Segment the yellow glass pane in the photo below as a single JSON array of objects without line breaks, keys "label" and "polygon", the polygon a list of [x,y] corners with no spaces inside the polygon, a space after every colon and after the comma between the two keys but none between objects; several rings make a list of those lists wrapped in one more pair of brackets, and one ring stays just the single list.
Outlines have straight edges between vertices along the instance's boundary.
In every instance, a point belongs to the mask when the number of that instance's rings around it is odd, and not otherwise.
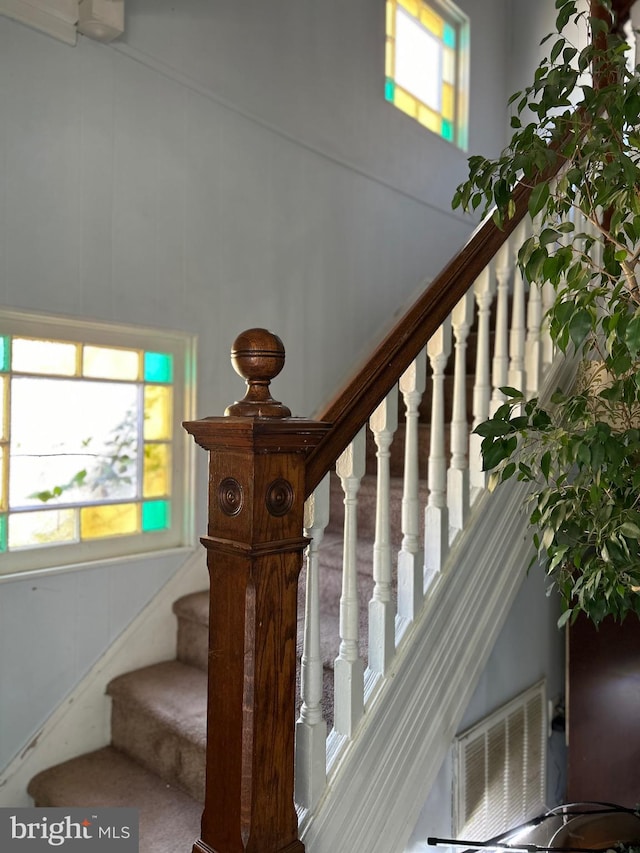
[{"label": "yellow glass pane", "polygon": [[398,0],[398,5],[403,7],[411,14],[415,17],[419,17],[419,0]]},{"label": "yellow glass pane", "polygon": [[80,527],[82,540],[130,534],[139,532],[139,504],[118,504],[80,508]]},{"label": "yellow glass pane", "polygon": [[417,116],[418,103],[415,98],[407,93],[399,87],[396,87],[394,97],[394,105],[409,115],[413,117]]},{"label": "yellow glass pane", "polygon": [[443,35],[444,21],[440,16],[431,9],[423,5],[420,14],[420,19],[422,23],[426,28],[440,39],[441,39]]},{"label": "yellow glass pane", "polygon": [[169,495],[170,491],[170,446],[166,444],[146,444],[144,450],[143,481],[143,497],[158,497]]},{"label": "yellow glass pane", "polygon": [[76,511],[72,509],[52,509],[25,513],[14,513],[9,515],[8,543],[9,549],[13,549],[38,545],[72,542],[76,540]]},{"label": "yellow glass pane", "polygon": [[395,3],[387,0],[386,7],[386,35],[392,38],[395,33]]},{"label": "yellow glass pane", "polygon": [[76,344],[54,341],[14,338],[12,348],[12,367],[13,371],[41,374],[72,376],[76,375],[78,346]]},{"label": "yellow glass pane", "polygon": [[85,345],[83,351],[83,374],[87,377],[102,378],[129,381],[137,381],[140,377],[140,352],[114,348]]},{"label": "yellow glass pane", "polygon": [[172,390],[169,386],[147,385],[144,392],[144,440],[169,440],[172,435]]},{"label": "yellow glass pane", "polygon": [[387,78],[393,78],[394,76],[395,61],[394,56],[394,44],[391,40],[387,40],[386,44],[385,59],[385,74]]},{"label": "yellow glass pane", "polygon": [[442,117],[451,121],[453,121],[455,116],[455,91],[454,87],[448,84],[443,85],[442,98]]},{"label": "yellow glass pane", "polygon": [[434,111],[429,109],[423,105],[419,105],[417,120],[426,127],[436,133],[440,134],[441,120],[439,115]]}]

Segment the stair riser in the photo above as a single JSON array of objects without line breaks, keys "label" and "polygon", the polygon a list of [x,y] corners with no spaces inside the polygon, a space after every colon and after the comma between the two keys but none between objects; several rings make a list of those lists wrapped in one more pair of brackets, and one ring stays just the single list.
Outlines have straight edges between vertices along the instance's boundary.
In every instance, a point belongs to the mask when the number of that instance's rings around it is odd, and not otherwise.
[{"label": "stair riser", "polygon": [[184,619],[178,617],[177,652],[177,659],[187,665],[193,666],[206,672],[208,667],[208,625]]},{"label": "stair riser", "polygon": [[117,700],[113,701],[111,722],[112,728],[112,745],[130,756],[148,770],[156,774],[169,784],[175,785],[200,802],[204,801],[205,763],[205,749],[182,737],[174,731],[165,728],[160,721],[151,719],[148,713],[129,704]]}]

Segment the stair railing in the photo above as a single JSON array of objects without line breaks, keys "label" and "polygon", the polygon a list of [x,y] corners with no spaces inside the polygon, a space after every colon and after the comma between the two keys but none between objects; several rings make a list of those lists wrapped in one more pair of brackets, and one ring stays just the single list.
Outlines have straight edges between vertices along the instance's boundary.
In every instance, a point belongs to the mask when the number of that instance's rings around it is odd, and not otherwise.
[{"label": "stair railing", "polygon": [[[284,348],[278,337],[258,328],[242,333],[233,345],[231,362],[248,384],[245,398],[229,407],[224,416],[184,424],[199,444],[209,452],[209,524],[205,544],[211,583],[206,794],[201,833],[193,853],[301,853],[298,824],[317,806],[326,788],[327,773],[356,734],[371,700],[382,687],[398,647],[442,573],[451,546],[464,527],[474,501],[485,484],[475,435],[469,438],[469,419],[476,425],[500,402],[499,386],[526,373],[527,388],[535,390],[551,352],[542,345],[537,322],[544,309],[544,295],[531,288],[526,306],[524,283],[513,272],[531,187],[520,185],[515,194],[515,215],[499,230],[490,219],[485,221],[332,401],[311,420],[290,417],[289,409],[271,398],[269,384],[284,365]],[[330,470],[336,469],[344,502],[343,568],[337,653],[333,667],[334,690],[333,727],[328,737],[323,705],[325,673],[321,656],[319,558],[329,518]],[[362,651],[358,566],[358,494],[366,468],[366,431],[369,427],[375,444],[378,483],[372,596],[368,606],[368,659],[366,667]],[[406,407],[405,458],[399,550],[391,540],[389,447],[397,428],[398,398]],[[418,413],[427,378],[428,363],[432,388],[426,507],[419,473],[420,445]],[[298,577],[306,550],[306,600],[302,641],[300,714],[294,730]],[[476,368],[472,413],[466,412],[466,351],[475,307],[477,334]],[[450,357],[455,361],[451,419],[447,416],[444,391],[445,368]],[[489,352],[489,315],[496,299],[495,350]],[[513,310],[508,327],[508,298],[511,289]],[[449,458],[445,437],[448,426],[451,433]]]}]

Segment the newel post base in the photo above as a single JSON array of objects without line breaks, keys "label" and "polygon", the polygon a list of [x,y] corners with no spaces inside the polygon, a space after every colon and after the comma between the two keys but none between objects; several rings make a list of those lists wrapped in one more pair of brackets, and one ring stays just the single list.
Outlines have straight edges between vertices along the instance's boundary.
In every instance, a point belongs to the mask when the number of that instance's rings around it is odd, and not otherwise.
[{"label": "newel post base", "polygon": [[[272,352],[283,344],[264,330],[252,330],[241,337],[244,356],[233,365],[246,378],[249,389],[241,407],[243,414],[184,423],[184,427],[209,454],[209,511],[207,535],[201,540],[206,549],[210,583],[210,604],[206,790],[200,837],[194,844],[192,853],[305,853],[299,838],[294,802],[294,762],[297,584],[307,540],[302,536],[305,489],[305,457],[328,431],[328,425],[288,416],[286,406],[276,415],[279,404],[268,395],[268,379],[280,371]],[[268,416],[257,413],[267,400]]]}]

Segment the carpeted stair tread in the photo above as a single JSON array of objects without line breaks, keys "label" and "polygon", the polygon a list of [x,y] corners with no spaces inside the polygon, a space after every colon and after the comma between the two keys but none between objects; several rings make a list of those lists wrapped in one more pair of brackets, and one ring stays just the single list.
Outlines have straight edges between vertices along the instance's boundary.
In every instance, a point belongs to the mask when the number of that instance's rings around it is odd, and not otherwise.
[{"label": "carpeted stair tread", "polygon": [[202,671],[175,661],[167,661],[130,672],[113,679],[107,687],[107,692],[115,701],[120,700],[129,705],[135,704],[154,715],[157,720],[168,726],[178,726],[183,736],[204,747],[205,743],[207,687],[207,676]]},{"label": "carpeted stair tread", "polygon": [[140,824],[140,853],[175,853],[179,850],[191,850],[191,841],[199,836],[202,805],[177,788],[166,783],[114,748],[110,746],[80,756],[41,772],[30,781],[28,792],[38,807],[88,807],[105,806],[138,808]]},{"label": "carpeted stair tread", "polygon": [[201,670],[173,660],[140,669],[118,677],[109,684],[107,692],[113,699],[111,720],[112,744],[166,781],[180,787],[196,800],[204,797],[206,733],[207,675]]}]

